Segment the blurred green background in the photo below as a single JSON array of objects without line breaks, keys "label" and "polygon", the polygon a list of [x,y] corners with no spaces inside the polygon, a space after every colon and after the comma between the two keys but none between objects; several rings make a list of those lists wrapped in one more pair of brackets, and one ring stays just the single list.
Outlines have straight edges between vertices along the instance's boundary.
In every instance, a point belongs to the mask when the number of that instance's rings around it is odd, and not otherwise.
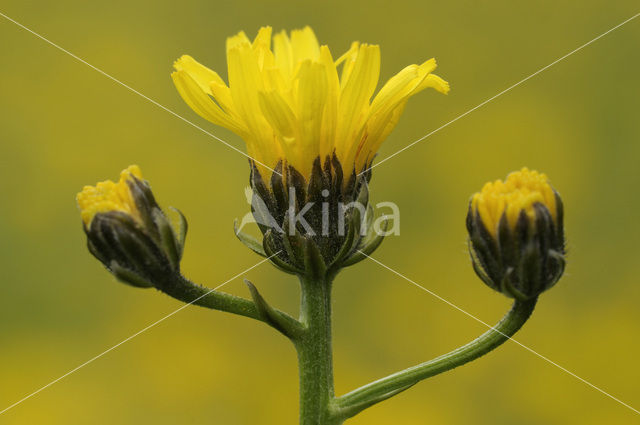
[{"label": "blurred green background", "polygon": [[[188,216],[190,227],[183,268],[190,278],[214,287],[259,261],[233,236],[232,221],[247,212],[243,191],[249,176],[244,157],[0,17],[0,196],[0,410],[181,306],[155,290],[139,290],[117,283],[87,252],[74,197],[83,185],[117,176],[128,164],[139,163],[162,204],[177,206]],[[473,274],[466,251],[464,221],[469,196],[487,182],[525,165],[546,172],[565,200],[569,252],[568,272],[556,288],[543,296],[534,316],[516,339],[639,409],[640,405],[639,223],[640,92],[640,18],[624,26],[374,170],[373,201],[394,201],[401,207],[401,236],[388,238],[375,257],[485,321],[493,323],[508,309],[509,301],[485,287]],[[200,119],[182,102],[169,77],[172,61],[186,52],[225,75],[224,38],[244,28],[251,37],[265,23],[280,31],[310,25],[337,56],[354,40],[381,44],[383,81],[408,64],[436,57],[440,65],[437,73],[452,83],[449,97],[428,91],[411,100],[398,127],[380,151],[383,158],[640,11],[636,1],[530,2],[517,1],[221,2],[56,1],[46,2],[4,0],[0,11],[241,149],[241,139]],[[294,351],[286,340],[260,323],[192,306],[0,416],[0,424],[295,424],[297,416],[297,375]],[[353,419],[349,424],[640,424],[639,416],[515,344],[508,343],[485,358],[425,382]],[[444,353],[485,331],[483,326],[370,261],[341,273],[335,287],[335,365],[337,393],[343,393],[376,378]],[[298,283],[265,264],[246,274],[273,303],[296,312]],[[234,279],[224,290],[247,296],[242,280]]]}]

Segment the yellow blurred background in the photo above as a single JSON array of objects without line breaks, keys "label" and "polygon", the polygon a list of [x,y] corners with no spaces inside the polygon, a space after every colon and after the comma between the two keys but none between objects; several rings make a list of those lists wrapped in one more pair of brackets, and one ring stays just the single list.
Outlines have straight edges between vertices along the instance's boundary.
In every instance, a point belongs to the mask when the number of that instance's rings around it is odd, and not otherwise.
[{"label": "yellow blurred background", "polygon": [[[190,279],[214,287],[260,260],[234,239],[231,222],[247,213],[243,190],[248,181],[248,166],[242,156],[0,16],[0,194],[0,410],[180,307],[180,303],[152,290],[139,290],[117,283],[87,251],[74,196],[82,186],[112,177],[132,162],[140,165],[162,205],[180,207],[190,222],[183,269]],[[473,274],[465,247],[464,219],[469,196],[482,185],[525,165],[547,173],[564,198],[569,251],[568,271],[557,287],[544,295],[532,319],[516,339],[639,409],[640,299],[640,170],[640,80],[640,18],[615,31],[374,170],[372,199],[397,202],[401,210],[401,236],[388,238],[375,256],[381,261],[487,322],[496,322],[508,308],[508,300],[485,287]],[[381,44],[383,81],[408,64],[436,57],[440,65],[436,72],[452,84],[449,97],[428,91],[411,100],[399,125],[379,154],[385,157],[640,11],[636,1],[531,2],[509,1],[230,2],[182,1],[43,2],[4,0],[0,11],[243,150],[240,138],[199,118],[182,102],[169,77],[172,61],[186,52],[225,75],[224,38],[243,29],[252,37],[262,24],[281,30],[310,25],[338,56],[354,40]],[[258,322],[191,306],[0,416],[0,425],[50,424],[294,424],[297,419],[297,375],[294,350],[284,338]],[[640,416],[515,344],[509,343],[479,361],[419,384],[407,392],[362,413],[348,423],[355,425],[410,424],[640,424]],[[335,368],[337,393],[341,394],[367,382],[451,350],[487,330],[483,326],[370,261],[342,272],[335,285]],[[297,312],[298,283],[265,264],[246,274],[275,305]],[[235,278],[224,290],[247,297],[243,282]]]}]

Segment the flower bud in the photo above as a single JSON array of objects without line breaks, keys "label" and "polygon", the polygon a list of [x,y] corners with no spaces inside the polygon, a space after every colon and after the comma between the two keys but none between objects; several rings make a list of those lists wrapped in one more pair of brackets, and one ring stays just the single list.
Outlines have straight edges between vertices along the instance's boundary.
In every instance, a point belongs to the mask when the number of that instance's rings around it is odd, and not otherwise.
[{"label": "flower bud", "polygon": [[522,170],[509,174],[504,182],[500,180],[488,183],[471,198],[466,224],[469,234],[469,245],[472,262],[475,272],[487,285],[509,297],[521,300],[534,298],[553,286],[560,279],[565,267],[565,245],[563,225],[563,206],[560,196],[550,185],[546,175],[523,168]]},{"label": "flower bud", "polygon": [[186,230],[186,221],[180,213],[180,227],[174,228],[156,202],[148,183],[143,180],[139,167],[132,165],[120,173],[120,180],[116,183],[109,180],[99,183],[95,186],[85,186],[77,196],[77,202],[80,209],[89,250],[119,280],[137,287],[151,287],[179,273],[179,265],[182,255]]}]

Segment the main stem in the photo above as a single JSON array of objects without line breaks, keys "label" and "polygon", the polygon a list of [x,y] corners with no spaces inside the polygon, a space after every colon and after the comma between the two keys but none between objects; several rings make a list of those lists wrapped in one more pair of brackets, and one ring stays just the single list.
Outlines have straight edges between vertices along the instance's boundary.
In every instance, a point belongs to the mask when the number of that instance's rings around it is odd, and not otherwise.
[{"label": "main stem", "polygon": [[332,282],[330,278],[319,278],[301,277],[301,314],[300,321],[305,326],[305,330],[295,342],[298,355],[300,384],[300,425],[338,425],[343,422],[332,417],[330,406],[334,396],[332,353],[331,312],[331,292]]}]

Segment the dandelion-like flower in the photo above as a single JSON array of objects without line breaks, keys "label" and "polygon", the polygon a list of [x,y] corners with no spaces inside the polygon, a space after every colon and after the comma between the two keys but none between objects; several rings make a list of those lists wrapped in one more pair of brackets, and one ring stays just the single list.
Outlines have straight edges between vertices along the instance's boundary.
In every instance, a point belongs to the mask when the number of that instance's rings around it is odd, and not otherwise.
[{"label": "dandelion-like flower", "polygon": [[[289,223],[290,230],[297,227],[312,237],[320,248],[326,261],[334,261],[344,244],[348,230],[338,228],[340,222],[351,222],[341,216],[325,226],[318,224],[324,221],[319,205],[325,201],[330,205],[327,211],[339,211],[338,203],[350,204],[366,199],[361,190],[370,177],[369,168],[379,147],[396,125],[409,98],[429,87],[446,94],[449,90],[448,83],[431,72],[436,68],[436,59],[430,59],[419,65],[409,65],[388,80],[374,97],[380,74],[380,46],[354,42],[346,53],[335,59],[327,45],[320,45],[313,31],[308,27],[288,33],[283,31],[272,36],[272,27],[262,27],[253,42],[242,32],[227,39],[228,84],[215,72],[186,55],[175,61],[172,78],[181,96],[192,109],[204,118],[236,133],[245,140],[251,161],[251,185],[261,204],[251,207],[264,235],[275,227],[264,223],[266,216],[269,223],[279,223],[286,230],[287,211],[305,212],[308,222],[328,230],[322,236],[319,228],[310,231],[310,226]],[[277,236],[272,249],[286,251],[287,243]],[[351,254],[359,248],[357,243],[346,253]],[[358,226],[362,234],[366,234],[365,226]]]},{"label": "dandelion-like flower", "polygon": [[554,285],[562,275],[565,266],[564,253],[563,205],[560,196],[551,186],[546,175],[524,168],[522,170],[509,174],[506,180],[486,183],[482,190],[472,197],[467,218],[467,226],[470,237],[470,249],[475,271],[486,284],[510,297],[521,299],[532,298]]}]

